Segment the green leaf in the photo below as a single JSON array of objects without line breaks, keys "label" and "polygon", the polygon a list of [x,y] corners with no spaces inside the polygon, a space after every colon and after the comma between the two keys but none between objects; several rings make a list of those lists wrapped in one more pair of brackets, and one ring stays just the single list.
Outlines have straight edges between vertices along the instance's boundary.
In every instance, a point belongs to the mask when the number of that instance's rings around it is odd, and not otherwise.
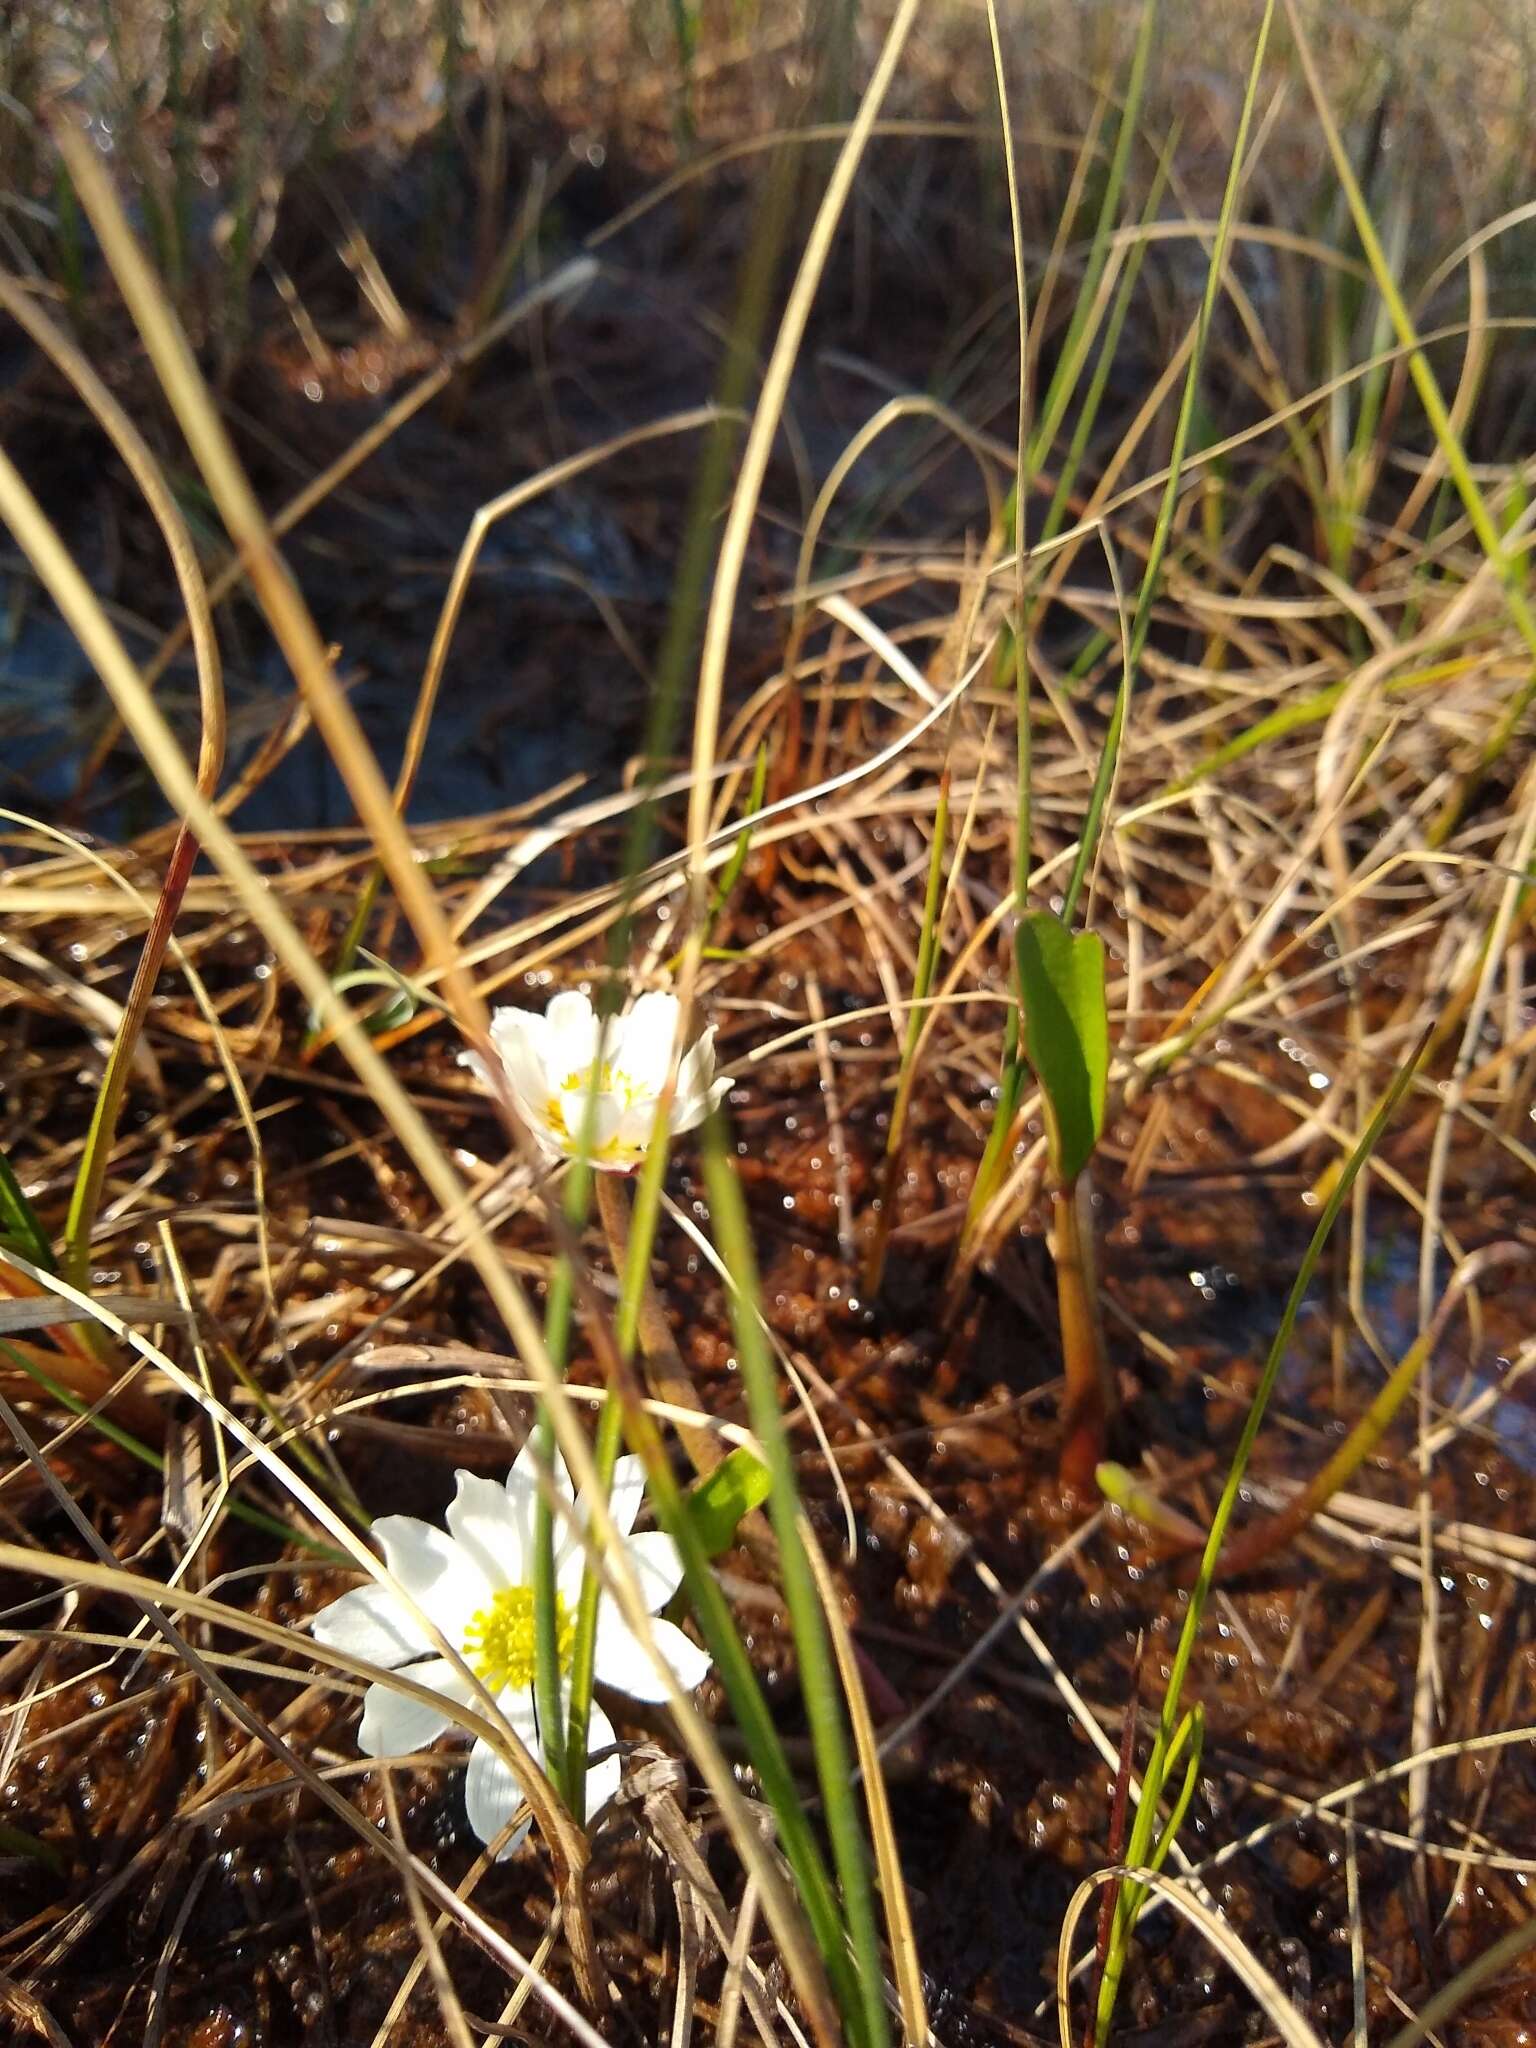
[{"label": "green leaf", "polygon": [[0,1151],[0,1250],[9,1245],[35,1265],[51,1273],[56,1264],[52,1246],[4,1154]]},{"label": "green leaf", "polygon": [[[391,991],[392,1000],[367,1012],[361,1019],[365,1029],[372,1035],[399,1028],[410,1021],[424,1004],[440,1007],[428,991],[409,981],[387,962],[358,946],[357,953],[370,965],[336,972],[331,979],[337,994],[349,994],[360,988],[376,988]],[[312,1006],[307,1022],[308,1033],[317,1035],[322,1022],[318,1010]]]},{"label": "green leaf", "polygon": [[40,1863],[56,1875],[63,1875],[64,1866],[62,1858],[52,1846],[14,1826],[0,1821],[0,1854],[26,1858]]},{"label": "green leaf", "polygon": [[698,1483],[687,1496],[686,1508],[701,1544],[709,1556],[717,1556],[731,1545],[741,1518],[767,1501],[771,1483],[769,1469],[743,1446],[736,1449],[709,1475]]},{"label": "green leaf", "polygon": [[1096,933],[1071,934],[1053,915],[1035,911],[1020,922],[1015,941],[1026,1056],[1044,1097],[1053,1169],[1061,1182],[1070,1183],[1085,1165],[1103,1130],[1108,1064],[1108,1033],[1103,945]]}]

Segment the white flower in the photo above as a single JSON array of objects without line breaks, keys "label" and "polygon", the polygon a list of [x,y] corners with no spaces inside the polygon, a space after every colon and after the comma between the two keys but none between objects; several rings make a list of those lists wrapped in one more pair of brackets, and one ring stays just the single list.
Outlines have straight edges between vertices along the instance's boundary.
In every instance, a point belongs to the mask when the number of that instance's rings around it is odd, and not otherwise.
[{"label": "white flower", "polygon": [[[544,1150],[553,1157],[576,1156],[589,1132],[591,1164],[604,1171],[627,1173],[645,1157],[655,1123],[657,1104],[671,1071],[679,1008],[676,996],[662,992],[643,993],[625,1014],[599,1022],[586,995],[574,992],[557,993],[543,1014],[510,1007],[494,1011],[489,1033],[518,1110]],[[667,1121],[672,1135],[694,1129],[730,1090],[732,1079],[715,1074],[714,1028],[706,1029],[680,1063]],[[490,1076],[483,1061],[471,1053],[465,1060],[489,1085]]]},{"label": "white flower", "polygon": [[[387,1515],[372,1525],[390,1573],[491,1694],[518,1735],[539,1753],[534,1696],[534,1540],[538,1466],[530,1445],[521,1452],[503,1484],[460,1470],[444,1530],[411,1516]],[[402,1673],[439,1696],[430,1706],[375,1681],[367,1689],[358,1740],[364,1754],[379,1757],[407,1753],[430,1743],[461,1719],[460,1710],[480,1698],[478,1689],[434,1645],[406,1605],[385,1584],[373,1583],[346,1594],[313,1618],[314,1635],[338,1651]],[[657,1616],[681,1583],[682,1567],[676,1547],[664,1532],[631,1533],[644,1493],[642,1462],[631,1457],[618,1460],[608,1507],[650,1613]],[[600,1682],[635,1699],[660,1703],[667,1695],[651,1659],[605,1592],[598,1602],[594,1673]],[[521,1787],[490,1744],[477,1738],[469,1754],[465,1791],[470,1825],[481,1841],[492,1842],[522,1803]],[[569,1661],[586,1554],[576,1524],[586,1520],[585,1501],[574,1504],[576,1522],[556,1509],[554,1538],[562,1712],[569,1712]],[[590,1817],[616,1793],[621,1773],[612,1724],[594,1701],[589,1724],[589,1758],[586,1805]],[[674,1625],[658,1618],[650,1623],[655,1645],[684,1691],[697,1686],[710,1658]],[[570,1476],[557,1456],[552,1476],[558,1492],[571,1503]],[[500,1852],[509,1856],[527,1835],[526,1821]]]}]

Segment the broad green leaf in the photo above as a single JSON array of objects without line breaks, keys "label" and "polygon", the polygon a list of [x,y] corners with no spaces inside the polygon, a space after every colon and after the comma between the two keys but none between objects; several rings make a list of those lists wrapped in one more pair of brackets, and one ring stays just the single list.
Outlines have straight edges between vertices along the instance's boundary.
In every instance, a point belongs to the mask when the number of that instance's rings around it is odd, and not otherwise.
[{"label": "broad green leaf", "polygon": [[1095,933],[1072,934],[1055,916],[1038,911],[1021,920],[1015,939],[1026,1056],[1044,1097],[1053,1168],[1060,1182],[1070,1183],[1086,1163],[1103,1130],[1108,1065],[1108,1035],[1103,944]]},{"label": "broad green leaf", "polygon": [[701,1544],[709,1556],[717,1556],[731,1545],[741,1518],[767,1500],[771,1482],[768,1468],[743,1446],[734,1449],[714,1471],[696,1485],[687,1496],[687,1510]]},{"label": "broad green leaf", "polygon": [[4,1155],[0,1151],[0,1250],[8,1245],[23,1255],[33,1264],[51,1272],[56,1267],[51,1243]]}]

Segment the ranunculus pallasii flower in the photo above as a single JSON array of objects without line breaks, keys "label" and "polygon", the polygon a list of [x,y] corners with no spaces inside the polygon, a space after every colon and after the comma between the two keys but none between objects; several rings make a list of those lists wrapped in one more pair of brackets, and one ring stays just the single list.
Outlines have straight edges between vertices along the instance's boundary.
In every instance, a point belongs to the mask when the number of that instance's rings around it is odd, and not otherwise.
[{"label": "ranunculus pallasii flower", "polygon": [[[388,1515],[372,1525],[390,1573],[492,1695],[508,1721],[535,1754],[541,1754],[534,1698],[535,1656],[534,1536],[538,1481],[534,1453],[525,1446],[503,1484],[461,1470],[444,1529],[410,1516]],[[368,1686],[357,1740],[365,1755],[383,1757],[417,1750],[449,1730],[479,1691],[435,1646],[407,1604],[385,1583],[372,1583],[345,1594],[314,1617],[313,1634],[333,1649],[403,1673],[438,1696],[431,1706],[376,1682]],[[651,1615],[659,1615],[682,1579],[681,1561],[672,1539],[660,1532],[631,1533],[643,1498],[643,1472],[638,1458],[619,1459],[608,1507]],[[667,1695],[653,1662],[605,1590],[599,1598],[594,1670],[598,1682],[640,1701],[661,1702]],[[494,1841],[522,1803],[522,1792],[506,1764],[485,1740],[477,1738],[468,1754],[466,1800],[470,1825],[481,1841]],[[572,1517],[555,1511],[556,1620],[563,1715],[569,1710],[569,1669],[585,1555],[577,1524],[585,1524],[585,1501],[576,1501]],[[590,1718],[587,1813],[594,1815],[617,1791],[621,1768],[611,1722],[594,1701]],[[684,1691],[698,1685],[709,1666],[708,1656],[677,1626],[658,1618],[650,1623],[656,1648]],[[564,1499],[573,1502],[569,1474],[557,1455],[552,1480]],[[499,1852],[510,1856],[527,1835],[526,1821]]]},{"label": "ranunculus pallasii flower", "polygon": [[[655,1124],[657,1106],[670,1073],[679,1012],[677,997],[665,992],[643,993],[626,1013],[599,1022],[588,997],[575,991],[556,994],[543,1014],[511,1006],[494,1011],[489,1034],[518,1111],[542,1148],[553,1158],[576,1156],[586,1142],[589,1163],[601,1170],[628,1174],[645,1158]],[[681,1060],[666,1122],[673,1136],[694,1129],[730,1090],[732,1078],[715,1074],[714,1028],[707,1028]],[[489,1086],[493,1083],[484,1061],[470,1053],[465,1060]]]}]

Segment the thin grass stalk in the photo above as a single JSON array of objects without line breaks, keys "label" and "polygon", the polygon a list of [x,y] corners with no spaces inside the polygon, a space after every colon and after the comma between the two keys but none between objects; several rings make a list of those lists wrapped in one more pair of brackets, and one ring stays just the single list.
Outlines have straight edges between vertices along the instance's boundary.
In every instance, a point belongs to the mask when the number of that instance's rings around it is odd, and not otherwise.
[{"label": "thin grass stalk", "polygon": [[[742,265],[734,310],[716,386],[716,418],[706,440],[692,484],[662,642],[658,652],[644,750],[648,761],[665,762],[675,751],[686,680],[694,667],[715,545],[719,506],[728,494],[742,438],[742,416],[747,406],[793,215],[799,176],[797,153],[786,143],[777,150],[764,182],[764,197]],[[622,868],[627,877],[645,872],[653,858],[657,826],[654,776],[629,824]],[[627,905],[611,931],[610,958],[616,965],[627,956],[632,935],[633,906]]]},{"label": "thin grass stalk", "polygon": [[1261,71],[1274,14],[1275,0],[1266,1],[1246,85],[1185,381],[1161,503],[1153,530],[1116,699],[1099,759],[1072,872],[1063,897],[1061,920],[1070,925],[1092,864],[1117,765],[1136,672],[1145,646],[1182,478],[1184,453],[1191,428],[1212,320],[1223,280],[1232,223],[1244,173],[1247,144]]},{"label": "thin grass stalk", "polygon": [[[584,1815],[572,1798],[573,1787],[585,1788],[585,1748],[573,1757],[567,1748],[560,1666],[558,1598],[556,1585],[554,1513],[550,1494],[541,1486],[534,1513],[535,1706],[547,1768],[579,1825]],[[551,1369],[563,1378],[568,1366],[574,1283],[572,1256],[563,1246],[557,1254],[547,1293],[544,1333]],[[597,1062],[584,1108],[580,1141],[564,1182],[563,1214],[573,1237],[587,1220],[594,1171],[589,1158],[597,1102]],[[535,1451],[545,1473],[552,1471],[555,1453],[554,1425],[546,1403],[538,1404],[534,1434]],[[609,1482],[598,1470],[606,1502]]]},{"label": "thin grass stalk", "polygon": [[4,1153],[0,1150],[0,1215],[6,1228],[0,1234],[0,1253],[7,1238],[12,1239],[33,1262],[51,1270],[55,1263],[52,1245]]},{"label": "thin grass stalk", "polygon": [[[1040,277],[1033,316],[1036,345],[1044,341],[1059,278],[1082,211],[1089,173],[1100,153],[1099,140],[1112,104],[1116,104],[1111,84],[1106,76],[1096,88],[1092,108],[1073,154],[1072,170]],[[1125,101],[1120,99],[1117,106],[1123,112]]]},{"label": "thin grass stalk", "polygon": [[947,757],[940,778],[912,997],[887,1133],[881,1191],[872,1239],[865,1260],[863,1283],[865,1297],[873,1302],[879,1294],[892,1219],[912,1089],[916,1076],[916,1055],[923,1032],[926,1001],[930,993],[937,961],[938,933],[948,835],[950,771]]},{"label": "thin grass stalk", "polygon": [[[1014,531],[1015,606],[1012,627],[1005,635],[998,659],[1002,677],[1012,670],[1016,721],[1015,913],[1027,911],[1032,857],[1032,712],[1029,661],[1030,612],[1024,587],[1028,547],[1025,513],[1028,482],[1046,460],[1093,338],[1092,309],[1109,256],[1144,92],[1159,1],[1144,4],[1114,150],[1092,240],[1065,337],[1032,438],[1029,417],[1030,370],[1023,242],[1005,71],[995,5],[988,0],[989,35],[1005,143],[1020,334],[1020,393],[1015,482],[1009,509]],[[997,1189],[1026,1078],[1020,1047],[1022,991],[1016,985],[1016,1003],[1005,1015],[997,1097],[989,1132],[972,1186],[956,1251],[955,1270],[962,1273],[975,1229]],[[1119,327],[1100,352],[1089,400],[1079,420],[1073,446],[1085,445],[1108,372]],[[1047,548],[1059,527],[1068,488],[1065,472],[1058,480],[1039,545]],[[1116,308],[1122,321],[1130,290],[1123,286]]]},{"label": "thin grass stalk", "polygon": [[693,773],[687,827],[691,887],[697,916],[682,969],[683,1008],[688,1009],[702,948],[702,911],[705,903],[706,853],[710,833],[709,792],[717,745],[731,630],[747,544],[811,308],[859,163],[919,9],[920,0],[900,0],[869,83],[836,162],[810,232],[762,381],[758,405],[749,429],[720,544],[701,653],[691,766]]},{"label": "thin grass stalk", "polygon": [[1475,767],[1443,809],[1430,834],[1431,845],[1443,844],[1453,831],[1473,791],[1489,767],[1501,756],[1536,695],[1536,615],[1525,593],[1523,555],[1509,548],[1487,505],[1395,277],[1340,134],[1293,0],[1285,0],[1288,22],[1313,102],[1364,253],[1407,359],[1408,369],[1441,455],[1479,545],[1501,587],[1507,609],[1532,659],[1533,672],[1515,693],[1481,750]]},{"label": "thin grass stalk", "polygon": [[[620,1185],[610,1176],[598,1180],[599,1207],[621,1288],[614,1337],[621,1364],[630,1365],[638,1347],[643,1302],[649,1283],[649,1260],[659,1225],[669,1146],[669,1094],[658,1101],[655,1125],[638,1181],[638,1198],[631,1208]],[[589,1553],[585,1563],[574,1626],[570,1678],[566,1750],[568,1760],[587,1757],[595,1666],[596,1628],[601,1587],[600,1554]],[[593,1456],[599,1487],[609,1496],[623,1435],[623,1406],[611,1389],[599,1412]],[[585,1818],[585,1776],[572,1765],[568,1771],[568,1802],[578,1823]]]},{"label": "thin grass stalk", "polygon": [[878,1932],[867,1848],[851,1783],[851,1757],[832,1650],[801,1527],[798,1488],[780,1407],[777,1379],[757,1312],[760,1294],[745,1202],[725,1146],[723,1124],[714,1116],[705,1125],[704,1166],[716,1241],[732,1279],[731,1310],[749,1413],[770,1474],[769,1510],[780,1551],[782,1584],[796,1648],[802,1693],[853,1958],[857,1996],[843,2010],[850,2037],[864,2048],[882,2048],[889,2038]]},{"label": "thin grass stalk", "polygon": [[1088,1180],[1085,1174],[1052,1191],[1050,1249],[1055,1278],[1067,1394],[1063,1411],[1063,1442],[1058,1471],[1063,1484],[1086,1499],[1094,1498],[1096,1469],[1101,1459],[1115,1400],[1101,1321]]},{"label": "thin grass stalk", "polygon": [[1158,0],[1145,0],[1112,159],[1088,255],[1057,365],[1040,408],[1039,419],[1028,453],[1028,469],[1032,476],[1046,460],[1077,381],[1091,341],[1090,314],[1115,230],[1120,201],[1140,114],[1159,11]]},{"label": "thin grass stalk", "polygon": [[1071,1952],[1076,1928],[1098,1888],[1139,1877],[1162,1904],[1201,1933],[1213,1952],[1253,1994],[1268,2023],[1268,2034],[1288,2048],[1326,2048],[1291,1998],[1214,1907],[1193,1896],[1182,1882],[1122,1864],[1094,1872],[1081,1883],[1068,1906],[1057,1951],[1057,2006],[1060,2048],[1073,2048],[1070,2005]]},{"label": "thin grass stalk", "polygon": [[[836,2019],[828,1993],[829,1982],[841,2011],[857,2010],[857,1992],[838,1903],[774,1722],[725,1596],[714,1575],[658,1429],[636,1381],[614,1347],[608,1356],[612,1392],[622,1406],[626,1440],[645,1467],[648,1491],[658,1522],[676,1544],[683,1562],[685,1589],[775,1823],[818,1953],[819,1968],[809,1969],[810,1958],[802,1958],[798,1987],[807,2004],[814,2032],[827,2044],[837,2037]],[[587,1553],[606,1557],[610,1569],[622,1565],[622,1556],[612,1548],[612,1522]],[[771,1859],[747,1858],[756,1882],[780,1882]],[[625,1213],[621,1199],[605,1213],[605,1223]],[[599,1201],[613,1203],[605,1180],[598,1181]]]},{"label": "thin grass stalk", "polygon": [[[1374,1152],[1397,1107],[1416,1076],[1427,1040],[1426,1033],[1394,1078],[1367,1127],[1337,1177],[1296,1274],[1254,1395],[1212,1520],[1171,1667],[1153,1750],[1146,1769],[1126,1860],[1131,1866],[1145,1866],[1153,1847],[1172,1746],[1177,1732],[1183,1691],[1203,1617],[1241,1485],[1299,1313],[1337,1219],[1358,1176]],[[1131,1885],[1122,1894],[1097,2006],[1095,2036],[1101,2048],[1107,2038],[1130,1940],[1146,1887]]]},{"label": "thin grass stalk", "polygon": [[[1123,265],[1085,394],[1076,416],[1067,453],[1058,467],[1057,478],[1035,548],[1047,550],[1055,539],[1068,512],[1070,496],[1093,431],[1148,246],[1145,233],[1134,241]],[[1181,126],[1175,124],[1156,166],[1139,224],[1144,231],[1155,221],[1173,161]],[[1104,646],[1110,645],[1110,636],[1104,635]]]},{"label": "thin grass stalk", "polygon": [[[999,653],[1012,664],[1016,734],[1014,846],[1014,898],[1016,915],[1022,916],[1028,907],[1032,854],[1033,810],[1033,739],[1029,617],[1026,606],[1025,564],[1028,541],[1028,491],[1033,471],[1054,437],[1055,423],[1042,420],[1035,448],[1031,450],[1031,365],[1024,238],[1007,79],[995,0],[988,0],[987,19],[1007,178],[1019,352],[1019,376],[1013,500],[1014,583],[1012,619]],[[1129,141],[1149,44],[1148,23],[1156,10],[1156,0],[1148,0],[1133,65],[1132,86],[1089,259],[1093,282],[1085,278],[1073,308],[1072,324],[1047,396],[1046,413],[1059,394],[1062,405],[1075,380],[1076,364],[1067,372],[1076,344],[1075,330],[1104,258],[1105,224],[1113,216],[1129,157]],[[1023,1081],[1019,1058],[1020,1011],[1016,1003],[1005,1015],[1001,1088],[992,1131],[971,1196],[977,1214],[985,1201],[988,1183],[1001,1168],[1003,1146],[1013,1121]]]},{"label": "thin grass stalk", "polygon": [[929,2038],[924,1980],[881,1762],[880,1744],[859,1670],[858,1652],[840,1605],[840,1593],[822,1554],[808,1532],[806,1551],[830,1634],[844,1700],[847,1705],[869,1821],[881,1896],[884,1901],[895,1983],[902,2016],[904,2048],[921,2048]]}]

